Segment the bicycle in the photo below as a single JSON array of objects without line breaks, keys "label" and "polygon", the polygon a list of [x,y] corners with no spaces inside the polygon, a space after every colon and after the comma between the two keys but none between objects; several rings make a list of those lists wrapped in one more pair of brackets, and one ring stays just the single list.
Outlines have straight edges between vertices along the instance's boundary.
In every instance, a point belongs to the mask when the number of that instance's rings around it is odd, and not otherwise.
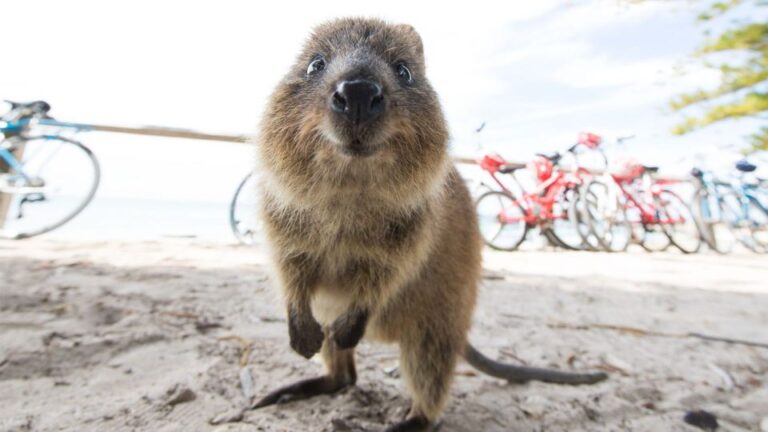
[{"label": "bicycle", "polygon": [[[481,168],[487,172],[501,189],[487,192],[480,196],[475,203],[480,225],[481,236],[487,245],[497,250],[512,251],[518,248],[531,228],[538,226],[550,243],[571,250],[579,250],[589,248],[581,236],[580,217],[576,214],[579,190],[589,172],[579,167],[572,173],[559,168],[563,154],[539,154],[528,164],[509,164],[501,156],[489,153],[478,161]],[[533,192],[525,192],[525,188],[519,183],[514,175],[515,171],[527,167],[535,173],[539,183]],[[522,192],[520,199],[498,178],[499,174],[509,174]],[[582,143],[577,143],[566,151],[575,156],[577,147]]]},{"label": "bicycle", "polygon": [[741,173],[740,177],[729,182],[720,181],[716,179],[711,171],[694,168],[692,174],[699,184],[694,196],[694,201],[702,225],[705,240],[712,249],[719,253],[725,254],[732,250],[737,241],[754,252],[768,252],[768,195],[760,187],[762,180],[752,184],[745,181],[742,175],[756,171],[757,166],[745,160],[740,160],[734,167]]},{"label": "bicycle", "polygon": [[[620,223],[632,231],[632,235],[641,246],[649,251],[665,250],[670,244],[687,254],[696,252],[701,248],[702,234],[690,208],[678,194],[671,190],[671,186],[680,182],[673,180],[654,180],[650,175],[659,171],[658,167],[642,165],[633,161],[627,161],[623,168],[610,174],[618,189],[617,212],[626,214],[613,223]],[[588,192],[593,185],[587,185]]]},{"label": "bicycle", "polygon": [[[0,118],[0,238],[23,239],[49,232],[67,223],[84,210],[94,197],[100,181],[100,167],[92,151],[81,143],[61,134],[61,128],[76,131],[88,130],[86,126],[56,121],[48,114],[51,108],[45,100],[26,103],[6,101],[10,106],[10,111]],[[45,133],[46,128],[59,128],[55,133]]]}]

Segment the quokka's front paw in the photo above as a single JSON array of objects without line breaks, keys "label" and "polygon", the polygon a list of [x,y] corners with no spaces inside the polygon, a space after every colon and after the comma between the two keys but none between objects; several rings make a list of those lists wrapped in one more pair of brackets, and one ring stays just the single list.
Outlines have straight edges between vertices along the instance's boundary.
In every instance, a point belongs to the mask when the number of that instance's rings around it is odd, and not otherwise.
[{"label": "quokka's front paw", "polygon": [[319,323],[309,314],[300,315],[292,310],[289,319],[289,331],[290,345],[292,349],[304,357],[308,359],[318,352],[319,352],[322,346],[324,338],[324,333]]},{"label": "quokka's front paw", "polygon": [[363,310],[354,309],[339,316],[332,324],[330,328],[330,337],[340,349],[348,349],[356,346],[364,335],[368,319],[368,312]]}]

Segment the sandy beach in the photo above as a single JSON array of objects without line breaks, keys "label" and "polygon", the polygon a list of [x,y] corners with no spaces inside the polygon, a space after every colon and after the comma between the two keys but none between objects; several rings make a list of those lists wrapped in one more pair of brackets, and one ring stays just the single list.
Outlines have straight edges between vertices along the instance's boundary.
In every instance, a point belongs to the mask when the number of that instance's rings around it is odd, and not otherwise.
[{"label": "sandy beach", "polygon": [[[262,249],[188,239],[124,242],[78,242],[42,239],[18,242],[0,242],[0,431],[379,431],[384,423],[404,416],[409,402],[397,371],[397,349],[363,342],[358,353],[358,385],[334,395],[254,411],[241,409],[250,397],[322,371],[319,362],[305,360],[289,349],[285,320]],[[660,253],[649,254],[638,251],[622,254],[527,251],[505,254],[486,251],[486,270],[470,340],[490,357],[506,361],[559,368],[605,370],[611,379],[595,386],[567,387],[537,383],[514,385],[479,374],[464,363],[459,365],[448,408],[442,420],[441,431],[698,431],[682,421],[686,411],[702,409],[716,415],[722,431],[755,431],[768,413],[768,348],[701,339],[692,333],[768,344],[768,256]]]}]

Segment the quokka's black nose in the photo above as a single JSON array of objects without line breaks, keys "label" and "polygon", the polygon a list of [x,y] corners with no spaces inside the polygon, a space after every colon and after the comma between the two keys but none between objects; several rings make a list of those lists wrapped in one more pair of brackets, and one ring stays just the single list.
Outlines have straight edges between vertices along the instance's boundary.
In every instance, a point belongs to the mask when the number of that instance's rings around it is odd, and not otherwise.
[{"label": "quokka's black nose", "polygon": [[381,86],[375,82],[369,80],[359,79],[358,80],[342,81],[337,84],[336,90],[331,97],[331,109],[336,112],[342,115],[349,121],[357,125],[371,121],[383,113],[384,109],[384,99]]}]

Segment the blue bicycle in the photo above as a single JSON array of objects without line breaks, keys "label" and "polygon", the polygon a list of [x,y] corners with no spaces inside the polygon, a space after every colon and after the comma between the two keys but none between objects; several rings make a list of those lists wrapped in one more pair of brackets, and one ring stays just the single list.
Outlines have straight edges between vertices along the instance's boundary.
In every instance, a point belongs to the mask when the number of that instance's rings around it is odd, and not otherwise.
[{"label": "blue bicycle", "polygon": [[61,226],[79,214],[93,199],[100,181],[100,170],[98,162],[91,150],[73,139],[63,136],[64,131],[76,131],[86,130],[88,126],[59,122],[49,116],[50,105],[44,101],[24,103],[5,101],[10,104],[9,112],[0,117],[0,238],[21,239],[43,234]]},{"label": "blue bicycle", "polygon": [[716,179],[712,172],[695,168],[692,174],[699,184],[693,199],[702,229],[704,239],[713,250],[724,254],[730,252],[737,242],[755,252],[768,252],[768,193],[765,188],[765,180],[750,183],[744,180],[744,174],[754,172],[757,167],[745,160],[740,160],[735,167],[742,174],[737,178],[727,182]]}]

